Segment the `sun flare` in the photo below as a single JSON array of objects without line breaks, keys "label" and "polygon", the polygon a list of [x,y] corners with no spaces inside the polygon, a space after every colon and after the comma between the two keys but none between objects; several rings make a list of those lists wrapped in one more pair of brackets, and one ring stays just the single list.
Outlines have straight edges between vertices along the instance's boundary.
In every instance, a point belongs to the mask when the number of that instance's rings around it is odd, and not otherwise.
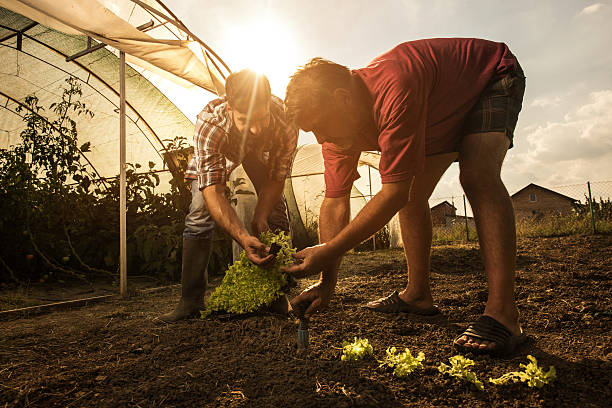
[{"label": "sun flare", "polygon": [[225,41],[220,51],[234,72],[244,68],[250,68],[267,76],[270,82],[273,94],[283,98],[290,76],[298,66],[295,49],[296,45],[289,29],[278,20],[270,16],[259,18],[243,24],[229,27],[225,36]]}]

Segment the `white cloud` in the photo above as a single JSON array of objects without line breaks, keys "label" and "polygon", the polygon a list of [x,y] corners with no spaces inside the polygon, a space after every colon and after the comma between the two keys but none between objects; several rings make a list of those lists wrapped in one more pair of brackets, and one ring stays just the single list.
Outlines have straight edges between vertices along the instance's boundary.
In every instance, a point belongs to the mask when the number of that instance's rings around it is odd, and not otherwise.
[{"label": "white cloud", "polygon": [[536,98],[531,102],[530,106],[534,107],[538,107],[545,108],[554,107],[558,106],[561,102],[562,101],[560,97],[539,97],[541,98]]},{"label": "white cloud", "polygon": [[538,126],[528,134],[527,139],[531,148],[529,153],[535,160],[554,161],[562,161],[596,157],[612,153],[612,90],[606,90],[590,93],[590,102],[578,108],[573,112],[569,113],[560,121]]},{"label": "white cloud", "polygon": [[524,140],[526,146],[518,151],[511,151],[504,167],[505,179],[510,182],[510,189],[519,188],[530,182],[551,186],[580,183],[590,180],[608,180],[612,178],[612,89],[589,93],[589,102],[568,113],[558,121],[529,127]]},{"label": "white cloud", "polygon": [[600,11],[604,5],[601,3],[595,3],[595,4],[585,7],[579,14],[583,15],[587,15],[594,14]]}]

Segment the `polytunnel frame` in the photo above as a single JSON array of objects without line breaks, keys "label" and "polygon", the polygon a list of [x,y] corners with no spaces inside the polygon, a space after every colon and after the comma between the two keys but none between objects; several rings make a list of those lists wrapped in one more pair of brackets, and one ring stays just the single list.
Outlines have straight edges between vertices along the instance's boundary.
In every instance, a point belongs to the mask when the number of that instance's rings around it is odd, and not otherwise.
[{"label": "polytunnel frame", "polygon": [[[307,235],[306,230],[306,226],[302,218],[300,209],[298,205],[292,180],[307,177],[324,175],[324,171],[311,171],[302,173],[292,174],[287,177],[285,184],[285,196],[289,212],[298,214],[297,220],[290,220],[292,230],[295,235],[293,244],[301,248],[305,247],[311,244],[305,236]],[[375,195],[372,190],[372,180],[371,169],[379,171],[379,167],[380,153],[375,151],[365,151],[361,153],[357,166],[367,166],[368,170],[368,178],[369,194],[366,194],[353,185],[349,199],[367,199],[366,204]],[[295,152],[293,159],[295,161],[301,149],[309,145],[299,145]],[[373,249],[376,251],[375,234],[365,241],[373,240]],[[357,191],[360,194],[352,194],[353,190]],[[388,225],[393,221],[389,221]]]},{"label": "polytunnel frame", "polygon": [[[71,56],[66,55],[57,49],[26,34],[27,31],[40,24],[32,19],[33,22],[20,30],[2,25],[0,27],[15,33],[0,39],[0,45],[15,49],[36,58],[20,49],[23,36],[51,50],[88,73],[88,80],[84,81],[72,74],[46,61],[43,61],[89,85],[88,81],[91,76],[99,81],[120,99],[119,107],[120,125],[120,172],[119,177],[120,195],[120,293],[123,298],[128,297],[127,282],[127,243],[126,212],[127,197],[126,190],[126,103],[139,119],[132,122],[141,132],[163,161],[163,157],[139,126],[137,122],[141,120],[161,146],[161,150],[166,150],[164,145],[156,133],[147,122],[132,105],[127,102],[125,96],[125,72],[126,64],[124,51],[119,50],[119,75],[120,79],[119,92],[86,67],[76,61],[76,59],[89,53],[107,46],[103,41],[91,48],[91,38],[88,34],[88,44],[87,49]],[[226,70],[229,75],[232,71],[219,55],[188,29],[164,3],[159,0],[155,1],[173,18],[170,18],[142,1],[136,0],[129,1],[143,8],[163,26],[169,23],[185,33],[188,41],[193,38],[203,49],[204,55],[213,65],[222,78],[226,79],[224,72],[217,64],[216,59]],[[16,48],[2,43],[17,36]],[[95,172],[100,176],[97,170],[79,149],[79,153],[85,158]],[[110,102],[113,106],[117,106],[93,87],[92,88]],[[10,100],[22,105],[11,96]],[[156,16],[160,17],[166,21],[162,23]],[[172,30],[168,30],[176,37],[179,38]],[[9,96],[3,94],[7,99],[8,106]],[[210,89],[202,88],[207,91],[212,92]]]},{"label": "polytunnel frame", "polygon": [[[25,29],[20,31],[4,25],[0,23],[0,28],[15,32],[17,34],[0,38],[0,46],[12,48],[24,54],[36,59],[57,69],[85,84],[89,85],[94,91],[116,108],[120,108],[117,104],[97,89],[89,84],[89,80],[92,76],[101,83],[109,90],[119,98],[121,94],[94,72],[76,60],[76,58],[72,58],[54,47],[26,34],[25,31],[32,29],[40,23],[33,23]],[[48,49],[65,58],[67,62],[73,63],[88,74],[88,79],[84,80],[58,66],[22,50],[20,46],[20,39],[16,48],[3,43],[5,41],[14,37],[15,35],[22,36]],[[161,159],[163,158],[158,149],[151,141],[147,135],[138,124],[139,120],[143,123],[148,131],[153,135],[163,150],[165,150],[164,144],[157,134],[149,124],[132,104],[126,101],[126,104],[137,117],[137,119],[131,121],[142,133]],[[14,98],[10,98],[17,103],[19,103]],[[86,157],[80,150],[81,156]],[[93,52],[94,48],[88,51]],[[82,54],[78,57],[86,55]],[[96,169],[96,173],[99,174]]]}]

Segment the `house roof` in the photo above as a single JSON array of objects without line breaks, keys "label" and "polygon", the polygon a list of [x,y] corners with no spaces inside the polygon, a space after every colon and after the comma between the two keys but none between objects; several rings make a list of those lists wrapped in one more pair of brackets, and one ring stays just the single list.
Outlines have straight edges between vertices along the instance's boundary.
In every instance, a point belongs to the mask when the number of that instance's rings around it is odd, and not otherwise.
[{"label": "house roof", "polygon": [[447,201],[444,201],[438,204],[433,207],[431,207],[431,211],[432,210],[445,204],[448,206],[449,206],[456,210],[457,208],[453,205]]},{"label": "house roof", "polygon": [[521,189],[512,195],[511,198],[513,198],[525,190],[531,187],[544,191],[551,193],[559,197],[567,200],[573,203],[574,202],[578,201],[578,200],[568,196],[564,195],[553,190],[551,190],[533,183],[530,183],[530,184]]}]

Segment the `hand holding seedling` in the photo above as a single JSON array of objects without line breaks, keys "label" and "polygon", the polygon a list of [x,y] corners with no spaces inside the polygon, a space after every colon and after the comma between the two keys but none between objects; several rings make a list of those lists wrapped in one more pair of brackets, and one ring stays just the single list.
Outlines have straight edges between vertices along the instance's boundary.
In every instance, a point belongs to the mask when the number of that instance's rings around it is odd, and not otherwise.
[{"label": "hand holding seedling", "polygon": [[300,310],[305,309],[303,314],[308,320],[311,316],[311,315],[327,308],[334,290],[335,285],[328,284],[322,281],[316,284],[311,286],[303,291],[302,293],[291,300],[291,305],[294,310]]},{"label": "hand holding seedling", "polygon": [[243,240],[243,247],[249,260],[258,265],[264,265],[275,256],[271,254],[268,254],[266,245],[260,241],[257,237],[253,236],[249,236]]},{"label": "hand holding seedling", "polygon": [[315,246],[306,248],[293,255],[293,257],[297,264],[281,268],[283,272],[287,273],[297,278],[302,278],[319,273],[323,270],[333,268],[334,262],[338,259],[329,253],[328,246],[325,244],[321,244]]}]

